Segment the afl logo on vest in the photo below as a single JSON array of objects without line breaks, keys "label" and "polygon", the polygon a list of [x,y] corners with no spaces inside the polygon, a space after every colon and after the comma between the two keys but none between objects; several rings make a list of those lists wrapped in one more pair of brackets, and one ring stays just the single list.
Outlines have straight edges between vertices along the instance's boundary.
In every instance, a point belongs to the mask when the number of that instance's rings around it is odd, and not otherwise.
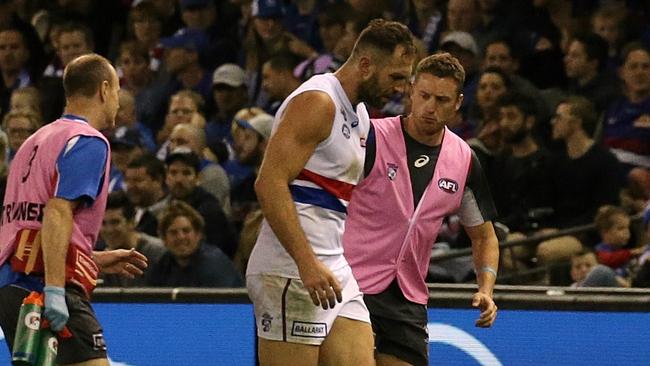
[{"label": "afl logo on vest", "polygon": [[445,178],[441,178],[440,180],[439,178],[438,184],[439,188],[443,190],[444,192],[452,194],[457,192],[458,190],[458,183],[453,180]]}]

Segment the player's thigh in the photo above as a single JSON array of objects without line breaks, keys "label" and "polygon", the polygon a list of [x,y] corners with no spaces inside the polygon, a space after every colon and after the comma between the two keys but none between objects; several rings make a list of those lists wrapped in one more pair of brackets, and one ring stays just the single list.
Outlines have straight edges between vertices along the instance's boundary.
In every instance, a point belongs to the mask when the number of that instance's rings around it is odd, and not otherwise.
[{"label": "player's thigh", "polygon": [[335,320],[331,331],[321,346],[319,361],[319,365],[353,365],[357,366],[374,365],[373,342],[372,329],[370,323],[363,321],[351,319],[339,316]]},{"label": "player's thigh", "polygon": [[258,337],[258,349],[259,361],[261,366],[275,366],[294,365],[299,366],[306,365],[313,366],[318,364],[319,347],[316,345],[312,345],[271,340]]},{"label": "player's thigh", "polygon": [[66,288],[66,302],[69,313],[69,318],[66,325],[72,334],[72,337],[66,338],[59,338],[57,357],[58,364],[65,365],[107,365],[106,343],[104,342],[103,331],[96,317],[89,300],[82,290],[74,286],[67,285]]}]

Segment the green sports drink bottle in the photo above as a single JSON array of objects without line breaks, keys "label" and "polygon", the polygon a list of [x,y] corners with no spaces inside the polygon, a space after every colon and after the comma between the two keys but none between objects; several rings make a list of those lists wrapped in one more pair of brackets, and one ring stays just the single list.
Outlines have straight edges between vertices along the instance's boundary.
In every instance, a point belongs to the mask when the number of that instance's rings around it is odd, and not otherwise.
[{"label": "green sports drink bottle", "polygon": [[43,328],[41,330],[38,359],[34,366],[56,366],[56,359],[58,347],[58,341],[54,333],[48,328]]},{"label": "green sports drink bottle", "polygon": [[34,365],[38,358],[40,344],[41,328],[40,330],[41,320],[41,315],[43,307],[43,299],[42,295],[36,292],[32,292],[24,299],[20,308],[12,355],[12,365],[26,365],[30,366]]}]

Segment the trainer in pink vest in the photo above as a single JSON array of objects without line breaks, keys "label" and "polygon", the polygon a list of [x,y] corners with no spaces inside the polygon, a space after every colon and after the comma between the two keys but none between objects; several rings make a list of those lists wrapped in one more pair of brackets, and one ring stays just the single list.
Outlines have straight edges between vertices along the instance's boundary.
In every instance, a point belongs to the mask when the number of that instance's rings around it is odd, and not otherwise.
[{"label": "trainer in pink vest", "polygon": [[[63,118],[41,128],[26,140],[17,153],[13,161],[8,178],[6,192],[0,220],[0,266],[12,256],[12,268],[16,271],[41,274],[43,270],[42,255],[40,248],[40,231],[42,224],[43,210],[49,199],[55,197],[58,178],[56,163],[59,155],[69,139],[80,135],[97,137],[103,140],[108,148],[109,144],[103,135],[85,122]],[[110,162],[110,149],[109,147],[103,184],[92,205],[78,208],[73,212],[73,225],[69,251],[66,261],[66,280],[79,283],[88,291],[94,286],[98,271],[92,259],[92,251],[100,229],[106,204]],[[80,272],[74,277],[73,272]]]},{"label": "trainer in pink vest", "polygon": [[471,161],[471,150],[463,140],[446,128],[441,149],[432,180],[415,208],[410,180],[405,143],[399,116],[373,121],[376,138],[376,159],[372,171],[354,190],[348,209],[348,215],[343,240],[345,255],[359,284],[361,291],[366,294],[377,294],[386,289],[395,278],[406,298],[415,303],[426,304],[428,300],[428,290],[425,283],[431,251],[444,217],[459,209]]}]

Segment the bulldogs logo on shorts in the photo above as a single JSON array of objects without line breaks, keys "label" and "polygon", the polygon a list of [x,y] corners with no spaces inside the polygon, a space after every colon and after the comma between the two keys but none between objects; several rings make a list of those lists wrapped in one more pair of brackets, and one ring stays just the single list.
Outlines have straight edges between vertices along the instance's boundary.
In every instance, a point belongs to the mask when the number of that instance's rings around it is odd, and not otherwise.
[{"label": "bulldogs logo on shorts", "polygon": [[343,136],[347,139],[350,139],[350,129],[347,124],[343,124],[342,127],[342,132]]},{"label": "bulldogs logo on shorts", "polygon": [[266,332],[270,331],[273,318],[270,314],[266,313],[265,312],[262,316],[261,325],[262,323],[262,329],[265,333]]}]

